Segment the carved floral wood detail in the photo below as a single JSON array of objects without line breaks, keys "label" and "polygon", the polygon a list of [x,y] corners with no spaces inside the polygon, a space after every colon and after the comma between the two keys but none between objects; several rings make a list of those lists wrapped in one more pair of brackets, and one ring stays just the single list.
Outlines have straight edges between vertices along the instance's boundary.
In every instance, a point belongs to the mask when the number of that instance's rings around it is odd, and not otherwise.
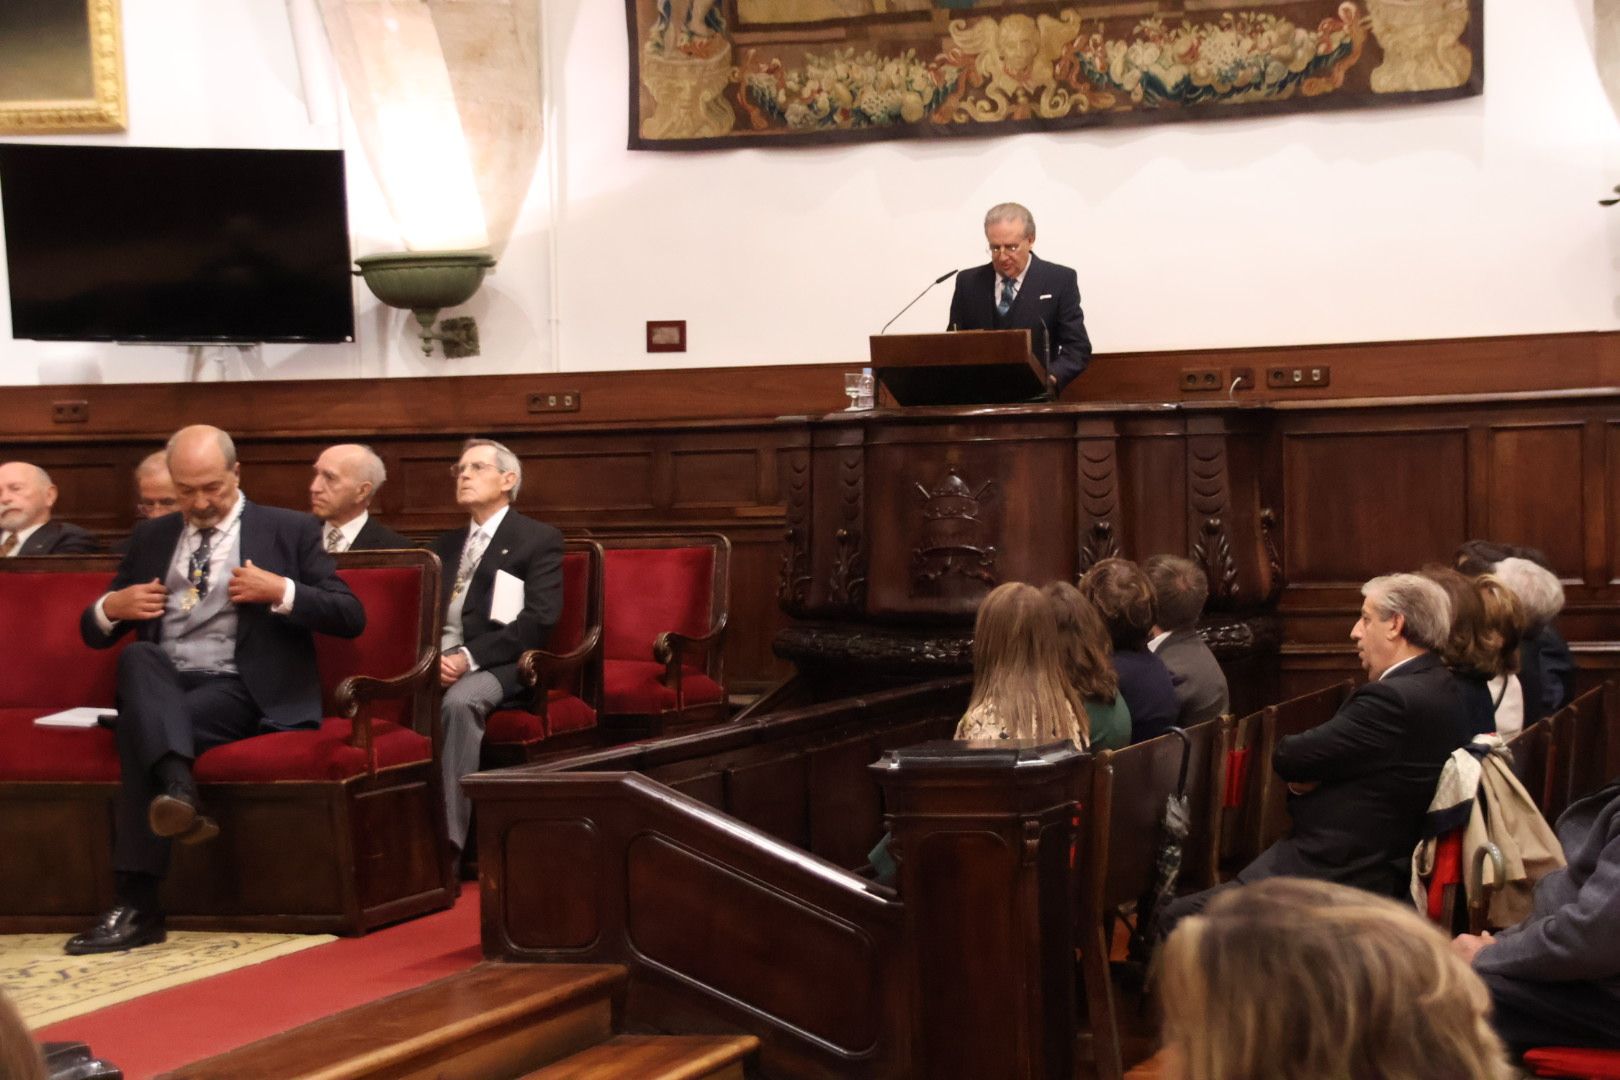
[{"label": "carved floral wood detail", "polygon": [[837,474],[840,524],[834,535],[835,546],[833,564],[828,585],[829,598],[833,606],[848,609],[859,609],[864,605],[866,590],[866,554],[862,529],[864,517],[864,453],[860,446],[842,448],[839,454]]},{"label": "carved floral wood detail", "polygon": [[1118,513],[1118,485],[1115,443],[1111,438],[1083,441],[1079,450],[1079,492],[1081,545],[1078,570],[1082,576],[1097,561],[1121,555],[1121,549],[1115,521]]},{"label": "carved floral wood detail", "polygon": [[1198,524],[1191,557],[1205,570],[1210,585],[1209,600],[1213,606],[1229,606],[1239,595],[1238,572],[1224,520],[1228,512],[1228,466],[1225,439],[1199,436],[1188,440],[1189,508]]},{"label": "carved floral wood detail", "polygon": [[809,542],[810,486],[810,456],[807,449],[795,449],[784,454],[786,494],[784,547],[778,589],[778,603],[785,610],[795,614],[807,604],[811,581]]}]

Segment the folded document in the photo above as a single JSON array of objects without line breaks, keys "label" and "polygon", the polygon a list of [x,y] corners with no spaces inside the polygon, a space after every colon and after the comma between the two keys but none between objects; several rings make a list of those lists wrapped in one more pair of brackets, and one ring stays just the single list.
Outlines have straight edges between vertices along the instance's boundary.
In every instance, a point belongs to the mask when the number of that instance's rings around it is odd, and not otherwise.
[{"label": "folded document", "polygon": [[101,707],[74,707],[34,719],[35,726],[62,728],[89,729],[98,726],[102,718],[114,719],[117,715],[112,710]]}]

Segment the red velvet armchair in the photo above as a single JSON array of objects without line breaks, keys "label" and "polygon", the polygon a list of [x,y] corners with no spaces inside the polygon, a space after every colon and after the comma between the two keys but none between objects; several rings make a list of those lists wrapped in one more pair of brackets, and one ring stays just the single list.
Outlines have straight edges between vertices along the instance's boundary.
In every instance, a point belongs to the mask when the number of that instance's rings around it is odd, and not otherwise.
[{"label": "red velvet armchair", "polygon": [[487,720],[482,756],[483,767],[492,768],[526,763],[553,751],[569,749],[595,742],[598,718],[602,709],[603,675],[603,550],[601,544],[589,539],[566,540],[563,564],[563,603],[561,617],[544,649],[528,650],[520,660],[520,676],[534,691],[528,708],[496,710]]},{"label": "red velvet armchair", "polygon": [[730,542],[719,533],[597,536],[604,549],[603,711],[622,730],[657,729],[722,720],[728,714],[721,648],[728,622]]},{"label": "red velvet armchair", "polygon": [[[194,768],[204,803],[221,824],[221,837],[207,844],[176,847],[163,898],[172,925],[353,933],[448,906],[452,901],[434,737],[438,714],[439,563],[427,551],[355,552],[338,556],[340,574],[368,609],[367,630],[353,641],[316,636],[326,715],[320,729],[270,733],[217,748],[199,756]],[[112,731],[40,729],[33,718],[71,705],[113,707],[118,648],[92,651],[78,640],[78,614],[109,585],[117,559],[96,555],[0,561],[0,625],[29,627],[0,656],[0,852],[0,931],[70,929],[111,905],[110,829],[119,765]]]}]

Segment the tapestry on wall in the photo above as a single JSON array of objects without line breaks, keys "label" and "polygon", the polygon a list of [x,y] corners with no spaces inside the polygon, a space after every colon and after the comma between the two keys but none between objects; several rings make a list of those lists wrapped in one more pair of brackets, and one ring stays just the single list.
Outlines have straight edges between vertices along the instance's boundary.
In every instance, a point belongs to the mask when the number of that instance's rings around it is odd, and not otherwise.
[{"label": "tapestry on wall", "polygon": [[976,134],[1403,104],[1481,94],[1483,0],[1134,0],[1065,0],[1033,3],[1008,0],[627,0],[631,58],[630,143],[632,149],[688,149]]}]

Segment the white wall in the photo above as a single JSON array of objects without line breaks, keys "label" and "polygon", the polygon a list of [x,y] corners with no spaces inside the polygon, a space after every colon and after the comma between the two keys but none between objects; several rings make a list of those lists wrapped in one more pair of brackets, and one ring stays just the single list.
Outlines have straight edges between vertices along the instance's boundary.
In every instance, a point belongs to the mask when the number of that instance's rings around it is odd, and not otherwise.
[{"label": "white wall", "polygon": [[[543,164],[502,265],[466,310],[479,318],[485,355],[468,361],[423,360],[401,313],[381,308],[357,285],[359,343],[352,347],[267,348],[251,368],[229,358],[223,374],[251,378],[354,377],[860,360],[869,335],[934,275],[984,259],[977,221],[988,204],[1014,198],[1035,210],[1042,255],[1078,267],[1092,338],[1101,352],[1573,331],[1620,328],[1620,215],[1594,203],[1620,176],[1620,135],[1591,61],[1592,0],[1486,0],[1486,97],[1412,108],[1000,138],[767,152],[633,153],[625,150],[626,53],[623,5],[602,0],[543,0],[557,145],[555,310],[552,305],[549,163]],[[132,143],[192,145],[359,146],[338,122],[310,123],[283,5],[266,0],[123,0]],[[0,383],[176,380],[188,377],[184,350],[13,342],[0,305]],[[399,246],[362,154],[349,158],[356,254]],[[644,320],[687,318],[691,351],[681,358],[644,353]],[[943,326],[950,285],[943,285],[895,326],[915,332]]]}]

